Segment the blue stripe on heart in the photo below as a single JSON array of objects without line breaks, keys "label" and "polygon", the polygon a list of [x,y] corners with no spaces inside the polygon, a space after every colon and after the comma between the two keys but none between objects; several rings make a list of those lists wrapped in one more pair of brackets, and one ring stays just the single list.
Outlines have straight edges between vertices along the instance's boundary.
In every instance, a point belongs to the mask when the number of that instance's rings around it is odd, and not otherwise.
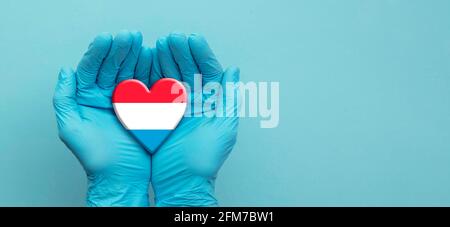
[{"label": "blue stripe on heart", "polygon": [[154,153],[163,142],[165,139],[173,130],[129,130],[133,135],[149,152]]}]

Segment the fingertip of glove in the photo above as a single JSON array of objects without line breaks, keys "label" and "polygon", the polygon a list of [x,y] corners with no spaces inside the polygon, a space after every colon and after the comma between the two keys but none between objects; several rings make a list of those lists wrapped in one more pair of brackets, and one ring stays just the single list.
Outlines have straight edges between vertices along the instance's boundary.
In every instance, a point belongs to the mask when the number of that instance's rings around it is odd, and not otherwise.
[{"label": "fingertip of glove", "polygon": [[134,40],[142,42],[143,38],[143,36],[142,32],[141,32],[137,30],[133,30],[132,32],[131,30],[131,36],[132,36]]},{"label": "fingertip of glove", "polygon": [[159,46],[163,46],[167,41],[167,37],[165,36],[163,36],[159,38],[158,39],[156,43],[157,48]]},{"label": "fingertip of glove", "polygon": [[167,51],[167,50],[169,47],[168,41],[168,37],[163,36],[165,37],[161,37],[157,40],[156,45],[156,49],[161,51],[162,52]]},{"label": "fingertip of glove", "polygon": [[241,71],[239,67],[235,66],[232,66],[227,69],[234,74],[240,74],[240,70]]},{"label": "fingertip of glove", "polygon": [[141,52],[142,54],[146,55],[151,54],[152,48],[151,48],[148,46],[144,45],[143,47],[142,45]]},{"label": "fingertip of glove", "polygon": [[198,33],[191,33],[190,36],[191,37],[195,38],[196,37],[201,37],[202,35]]},{"label": "fingertip of glove", "polygon": [[187,38],[187,37],[184,33],[178,32],[172,32],[169,36],[169,44],[173,45],[176,44],[186,42]]},{"label": "fingertip of glove", "polygon": [[181,32],[175,31],[171,33],[170,33],[169,37],[171,38],[169,39],[176,39],[174,40],[182,39],[186,39],[186,34]]},{"label": "fingertip of glove", "polygon": [[191,35],[190,33],[189,40],[189,41],[196,42],[206,41],[205,37],[203,35],[196,33],[192,33]]},{"label": "fingertip of glove", "polygon": [[191,49],[194,53],[199,52],[203,53],[205,50],[209,49],[208,43],[203,35],[197,34],[191,34],[188,39],[189,47],[190,45]]},{"label": "fingertip of glove", "polygon": [[227,77],[233,81],[234,82],[238,82],[240,79],[240,68],[235,66],[233,66],[228,68],[227,68],[225,72],[226,77]]},{"label": "fingertip of glove", "polygon": [[184,33],[180,31],[174,30],[176,31],[172,31],[169,36],[185,36],[185,33]]},{"label": "fingertip of glove", "polygon": [[114,39],[114,41],[118,43],[119,45],[122,44],[131,44],[131,43],[133,39],[133,35],[127,30],[121,30],[116,36]]},{"label": "fingertip of glove", "polygon": [[60,80],[64,80],[68,78],[68,77],[74,73],[73,69],[69,67],[61,67],[59,74],[59,77],[58,77]]},{"label": "fingertip of glove", "polygon": [[236,66],[233,66],[229,67],[229,70],[235,73],[239,74],[240,72],[240,68]]},{"label": "fingertip of glove", "polygon": [[147,46],[142,46],[141,50],[140,51],[139,57],[140,61],[151,60],[152,56],[152,48],[151,48]]},{"label": "fingertip of glove", "polygon": [[96,36],[93,43],[95,46],[104,47],[109,46],[112,40],[112,34],[107,32],[104,32]]}]

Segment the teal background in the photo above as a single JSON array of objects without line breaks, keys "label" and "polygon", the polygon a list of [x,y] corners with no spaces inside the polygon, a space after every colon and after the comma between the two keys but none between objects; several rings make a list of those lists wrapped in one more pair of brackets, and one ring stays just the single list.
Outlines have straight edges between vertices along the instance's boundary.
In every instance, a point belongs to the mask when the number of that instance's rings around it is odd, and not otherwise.
[{"label": "teal background", "polygon": [[124,28],[142,30],[146,44],[152,45],[157,37],[176,31],[201,33],[206,36],[223,64],[241,66],[243,81],[280,81],[280,126],[274,129],[259,129],[259,119],[243,119],[237,145],[223,168],[217,181],[217,194],[222,206],[450,206],[450,0],[283,0],[277,1],[243,0],[212,1],[208,0],[165,1],[49,1],[1,0],[0,8],[0,206],[83,206],[86,187],[85,174],[73,155],[58,139],[51,99],[59,68],[63,66],[75,66],[95,34],[105,31],[116,32]]}]

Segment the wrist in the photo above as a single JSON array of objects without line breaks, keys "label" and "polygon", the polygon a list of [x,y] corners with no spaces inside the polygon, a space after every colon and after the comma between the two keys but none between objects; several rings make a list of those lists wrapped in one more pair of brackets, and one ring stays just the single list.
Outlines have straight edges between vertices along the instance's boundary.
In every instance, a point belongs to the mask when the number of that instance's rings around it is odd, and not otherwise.
[{"label": "wrist", "polygon": [[149,205],[148,191],[149,187],[149,181],[131,181],[114,179],[114,177],[96,176],[88,176],[88,185],[86,202],[88,207],[148,207]]},{"label": "wrist", "polygon": [[157,207],[214,207],[218,206],[218,202],[215,196],[215,189],[213,180],[208,180],[201,182],[196,182],[176,181],[178,183],[172,184],[168,187],[162,188],[157,185],[154,185],[155,197],[155,202]]},{"label": "wrist", "polygon": [[214,196],[202,194],[194,193],[192,194],[184,194],[176,195],[172,197],[159,199],[156,199],[156,206],[159,207],[217,207],[218,203]]}]

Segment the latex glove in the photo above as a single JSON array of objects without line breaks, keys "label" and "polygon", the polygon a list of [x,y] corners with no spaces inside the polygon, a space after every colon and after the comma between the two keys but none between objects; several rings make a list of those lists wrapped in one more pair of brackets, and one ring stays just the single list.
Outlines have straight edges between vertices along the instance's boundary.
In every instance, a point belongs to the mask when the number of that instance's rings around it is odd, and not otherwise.
[{"label": "latex glove", "polygon": [[148,84],[151,66],[152,53],[150,48],[142,47],[142,35],[138,32],[121,31],[114,38],[109,34],[103,34],[96,37],[83,57],[77,68],[76,72],[70,69],[61,69],[54,96],[54,106],[56,114],[60,138],[79,160],[86,172],[88,180],[87,201],[87,206],[149,206],[148,189],[151,171],[151,159],[148,153],[129,134],[122,126],[116,117],[111,106],[111,94],[117,82],[127,79],[136,78]]},{"label": "latex glove", "polygon": [[[184,117],[176,129],[161,146],[152,157],[152,182],[157,206],[218,206],[214,193],[215,181],[217,173],[232,149],[236,141],[238,124],[238,116],[230,117]],[[192,87],[195,73],[203,73],[203,84],[210,82],[217,82],[225,86],[225,82],[239,82],[239,70],[235,68],[228,69],[224,72],[212,51],[203,37],[196,35],[187,36],[183,34],[172,34],[168,37],[158,40],[156,49],[158,58],[154,58],[152,80],[154,81],[161,77],[171,77],[187,83]],[[235,112],[238,105],[232,105],[228,112]],[[189,101],[193,101],[191,95]]]}]

